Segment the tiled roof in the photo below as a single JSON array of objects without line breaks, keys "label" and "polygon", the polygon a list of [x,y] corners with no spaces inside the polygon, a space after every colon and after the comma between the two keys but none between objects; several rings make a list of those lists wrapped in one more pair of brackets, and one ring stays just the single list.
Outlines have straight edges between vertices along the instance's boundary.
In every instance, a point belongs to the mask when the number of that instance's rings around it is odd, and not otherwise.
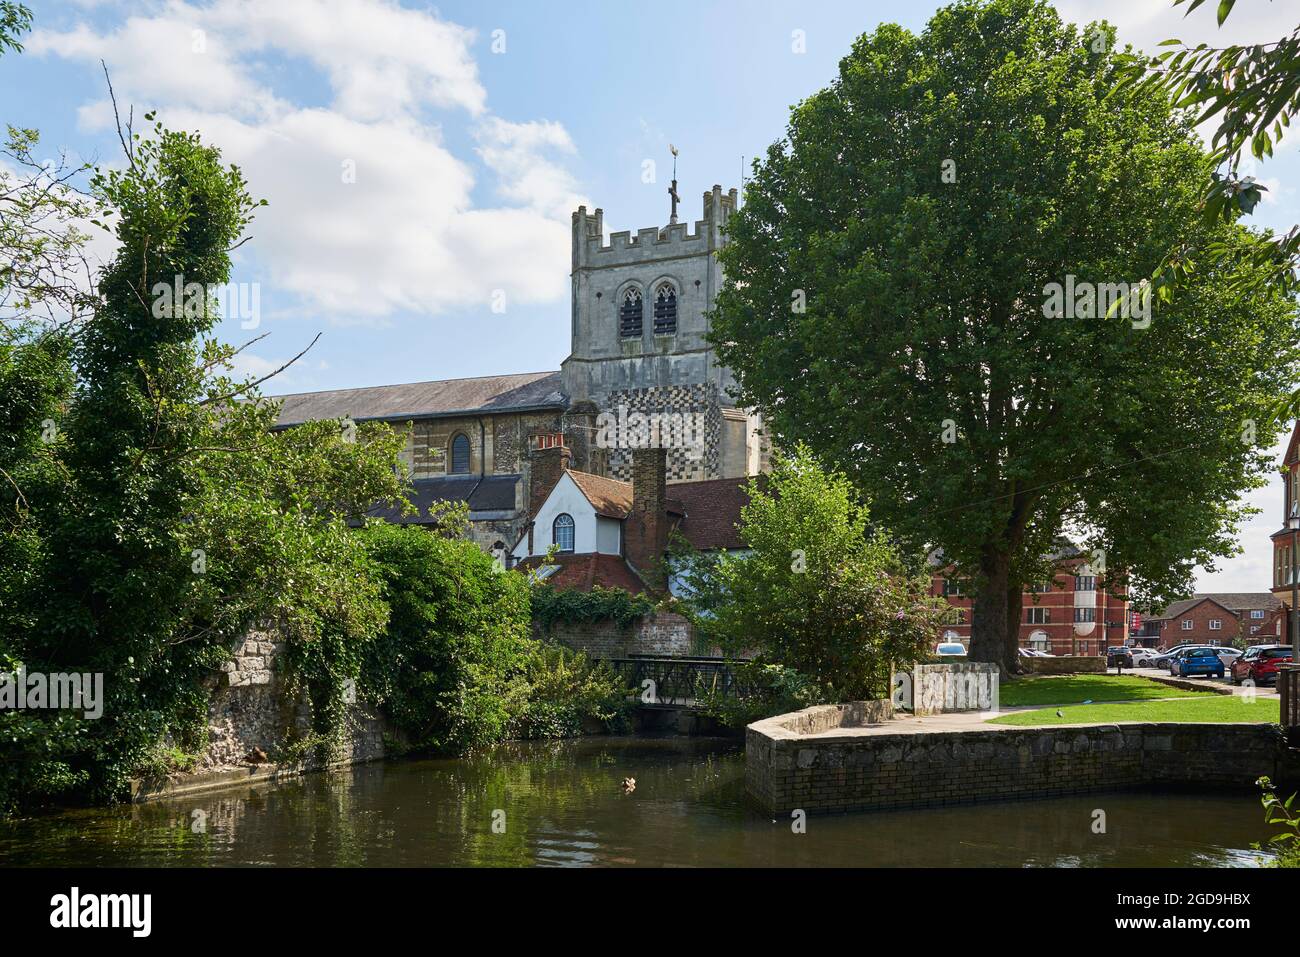
[{"label": "tiled roof", "polygon": [[467,502],[472,513],[488,511],[514,511],[516,498],[516,486],[521,477],[515,473],[505,475],[444,477],[413,480],[410,501],[417,510],[415,514],[403,516],[395,505],[379,504],[366,515],[401,524],[430,524],[435,520],[440,504],[448,502]]},{"label": "tiled roof", "polygon": [[671,484],[666,488],[671,505],[683,515],[675,528],[698,550],[743,548],[738,529],[741,509],[748,501],[747,478],[720,479]]},{"label": "tiled roof", "polygon": [[632,487],[630,483],[575,470],[566,470],[566,474],[572,479],[582,493],[592,505],[598,515],[618,519],[624,519],[631,511],[633,496]]},{"label": "tiled roof", "polygon": [[267,398],[282,403],[276,426],[283,427],[313,421],[349,416],[354,420],[406,420],[470,414],[505,412],[544,408],[564,408],[567,404],[559,371],[470,378],[293,394]]},{"label": "tiled roof", "polygon": [[[544,583],[560,590],[575,590],[589,592],[595,586],[621,589],[633,594],[645,591],[645,584],[621,556],[592,553],[557,555],[550,564],[559,566],[559,570],[544,579]],[[526,568],[544,564],[541,557],[533,557],[519,563]]]},{"label": "tiled roof", "polygon": [[1205,600],[1210,600],[1233,612],[1254,609],[1274,610],[1281,605],[1280,599],[1268,592],[1255,593],[1210,593],[1196,594],[1192,598],[1171,603],[1162,613],[1148,616],[1148,620],[1163,620],[1177,618],[1193,607]]}]

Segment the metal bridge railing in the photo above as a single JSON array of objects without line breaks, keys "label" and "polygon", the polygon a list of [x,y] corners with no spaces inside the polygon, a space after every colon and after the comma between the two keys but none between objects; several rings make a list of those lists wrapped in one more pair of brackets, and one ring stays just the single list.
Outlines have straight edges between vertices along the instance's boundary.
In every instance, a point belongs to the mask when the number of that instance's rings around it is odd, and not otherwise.
[{"label": "metal bridge railing", "polygon": [[625,679],[644,703],[652,706],[697,707],[706,697],[735,699],[749,692],[749,687],[739,680],[735,673],[735,666],[742,663],[731,659],[709,658],[645,657],[603,659],[606,663]]}]

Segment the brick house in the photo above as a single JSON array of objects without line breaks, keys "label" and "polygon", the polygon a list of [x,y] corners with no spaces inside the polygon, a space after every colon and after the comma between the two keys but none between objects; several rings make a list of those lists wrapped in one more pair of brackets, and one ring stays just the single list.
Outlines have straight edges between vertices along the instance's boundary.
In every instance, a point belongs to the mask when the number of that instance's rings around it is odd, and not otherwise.
[{"label": "brick house", "polygon": [[[1125,644],[1129,636],[1129,612],[1127,598],[1110,594],[1098,586],[1096,575],[1079,549],[1067,548],[1055,557],[1059,569],[1052,581],[1032,585],[1022,594],[1020,645],[1058,655],[1103,655],[1107,646]],[[933,575],[931,595],[945,597],[954,608],[955,619],[944,631],[943,638],[970,644],[972,596],[966,583],[951,577],[946,567]]]},{"label": "brick house", "polygon": [[635,449],[631,456],[631,483],[569,468],[569,449],[555,446],[538,456],[532,475],[532,499],[539,504],[506,558],[507,566],[536,566],[553,546],[557,549],[548,578],[556,587],[590,590],[594,585],[660,593],[671,590],[672,581],[666,578],[664,561],[670,535],[676,532],[698,551],[741,550],[738,529],[741,509],[748,500],[746,477],[667,483],[667,457],[664,449]]},{"label": "brick house", "polygon": [[1147,617],[1144,626],[1143,643],[1165,648],[1184,642],[1194,642],[1215,645],[1230,645],[1239,640],[1247,644],[1266,642],[1273,639],[1273,632],[1280,627],[1278,614],[1282,604],[1271,592],[1251,593],[1206,593],[1173,603],[1161,613]]},{"label": "brick house", "polygon": [[[543,450],[536,458],[531,480],[535,484],[530,497],[539,504],[506,557],[507,566],[535,569],[556,590],[590,591],[597,586],[659,596],[676,591],[677,583],[665,561],[670,535],[676,532],[698,551],[729,551],[742,549],[737,528],[742,506],[748,501],[747,478],[732,478],[668,483],[666,449],[634,449],[631,455],[631,483],[569,468],[570,451],[561,445]],[[632,628],[621,628],[609,621],[553,626],[552,638],[599,658],[653,655],[716,655],[717,649],[700,647],[686,617],[661,610],[640,619]]]},{"label": "brick house", "polygon": [[1287,528],[1287,519],[1293,515],[1300,515],[1300,420],[1297,420],[1282,461],[1284,484],[1279,528],[1271,535],[1273,554],[1272,566],[1273,570],[1271,593],[1279,600],[1283,622],[1275,637],[1284,642],[1289,634],[1286,621],[1291,607],[1293,584],[1300,575],[1300,538]]}]

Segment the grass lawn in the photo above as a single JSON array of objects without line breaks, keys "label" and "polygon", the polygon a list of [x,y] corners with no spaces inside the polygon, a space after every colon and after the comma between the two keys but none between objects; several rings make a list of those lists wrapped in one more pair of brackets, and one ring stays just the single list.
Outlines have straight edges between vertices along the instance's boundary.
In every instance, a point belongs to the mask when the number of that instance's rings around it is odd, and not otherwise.
[{"label": "grass lawn", "polygon": [[1138,676],[1103,674],[1040,676],[1024,677],[1002,682],[999,687],[999,703],[1003,706],[1016,707],[1021,706],[1077,703],[1085,701],[1106,702],[1181,697],[1201,697],[1205,692],[1185,690]]},{"label": "grass lawn", "polygon": [[1259,698],[1250,704],[1240,696],[1194,694],[1192,698],[1164,701],[1134,701],[1110,704],[1068,705],[1061,708],[1063,717],[1057,717],[1055,708],[1018,712],[991,719],[988,723],[1018,726],[1036,726],[1062,724],[1132,722],[1213,722],[1246,723],[1278,722],[1281,717],[1277,698]]}]

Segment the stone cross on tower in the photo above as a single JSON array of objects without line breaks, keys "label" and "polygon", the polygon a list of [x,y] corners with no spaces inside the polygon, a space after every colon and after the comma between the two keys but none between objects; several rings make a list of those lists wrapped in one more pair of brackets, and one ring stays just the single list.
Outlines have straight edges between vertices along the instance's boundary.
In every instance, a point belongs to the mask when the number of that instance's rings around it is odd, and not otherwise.
[{"label": "stone cross on tower", "polygon": [[670,143],[669,148],[674,158],[673,165],[673,177],[668,191],[671,198],[671,204],[670,225],[678,223],[677,207],[680,200],[677,190],[676,167],[676,160],[678,153],[677,148]]}]

